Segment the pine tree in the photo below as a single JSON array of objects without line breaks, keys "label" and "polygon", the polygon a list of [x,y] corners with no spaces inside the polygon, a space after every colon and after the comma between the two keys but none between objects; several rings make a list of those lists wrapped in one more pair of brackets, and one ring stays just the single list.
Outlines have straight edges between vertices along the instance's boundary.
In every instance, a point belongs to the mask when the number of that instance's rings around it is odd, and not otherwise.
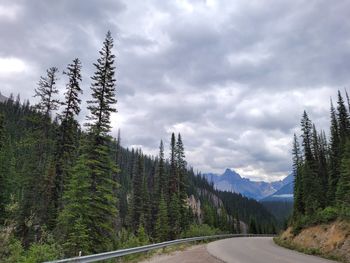
[{"label": "pine tree", "polygon": [[302,145],[304,150],[305,162],[309,162],[311,164],[315,163],[314,162],[311,146],[311,144],[312,138],[311,140],[312,132],[312,124],[306,112],[304,110],[303,117],[301,123],[302,134],[301,136],[303,140],[302,141]]},{"label": "pine tree", "polygon": [[[164,154],[164,150],[163,141],[161,140],[159,148],[159,157],[157,169],[157,178],[158,183],[157,192],[158,198],[160,198],[161,193],[167,193],[168,189],[168,181],[166,177],[165,165]],[[167,195],[165,198],[168,199]]]},{"label": "pine tree", "polygon": [[173,194],[170,201],[168,209],[170,233],[169,234],[171,235],[169,235],[171,239],[176,239],[180,233],[181,232],[180,219],[181,221],[180,206],[179,201],[178,194],[174,193]]},{"label": "pine tree", "polygon": [[336,196],[337,204],[342,208],[350,208],[350,141],[347,141],[344,151],[343,157],[341,161],[341,171],[340,176],[337,187]]},{"label": "pine tree", "polygon": [[53,110],[57,110],[60,104],[59,100],[53,97],[59,92],[56,86],[56,85],[58,69],[56,67],[52,67],[47,70],[47,76],[45,77],[41,76],[38,84],[38,88],[36,89],[35,90],[35,97],[39,97],[40,99],[39,103],[36,105],[39,110],[48,118]]},{"label": "pine tree", "polygon": [[249,223],[249,233],[252,234],[258,234],[258,227],[255,219],[251,217]]},{"label": "pine tree", "polygon": [[115,83],[116,81],[114,77],[115,73],[115,69],[114,62],[115,56],[112,52],[113,44],[113,39],[110,31],[108,31],[101,51],[99,52],[101,57],[94,64],[96,71],[92,79],[93,81],[91,86],[93,99],[88,102],[88,108],[91,113],[88,119],[93,122],[87,124],[91,132],[98,137],[107,135],[111,128],[110,123],[110,114],[117,111],[113,106],[117,101],[115,97]]},{"label": "pine tree", "polygon": [[[320,206],[319,197],[318,197],[321,192],[320,183],[317,173],[317,164],[313,153],[312,144],[312,138],[313,134],[312,129],[312,124],[306,112],[304,111],[303,117],[301,122],[303,143],[302,143],[304,150],[304,164],[301,171],[302,174],[303,190],[302,190],[305,203],[305,212],[308,214],[313,214]],[[314,191],[309,191],[310,187]]]},{"label": "pine tree", "polygon": [[179,179],[179,197],[181,220],[180,224],[182,228],[182,229],[186,229],[189,225],[187,214],[187,179],[186,175],[187,175],[185,156],[184,148],[182,140],[180,133],[178,135],[178,139],[176,145],[176,160]]},{"label": "pine tree", "polygon": [[337,117],[339,128],[339,136],[341,149],[341,153],[343,151],[347,139],[350,134],[350,124],[349,115],[342,97],[340,91],[338,91],[337,113]]},{"label": "pine tree", "polygon": [[293,155],[293,163],[294,185],[294,218],[296,218],[300,215],[304,214],[304,208],[303,187],[302,176],[301,172],[302,160],[300,148],[298,140],[296,134],[294,134],[293,149],[292,153]]},{"label": "pine tree", "polygon": [[115,96],[114,61],[114,55],[112,54],[113,40],[110,32],[108,32],[101,51],[100,52],[101,56],[94,65],[96,69],[91,87],[93,100],[88,101],[88,108],[90,112],[88,119],[90,121],[87,125],[89,129],[87,153],[88,157],[87,164],[91,173],[91,212],[93,225],[89,225],[90,231],[90,235],[95,246],[94,252],[106,251],[114,247],[116,235],[115,223],[117,215],[117,199],[113,192],[116,185],[113,177],[117,170],[114,158],[112,159],[110,139],[108,133],[110,130],[110,116],[112,112],[116,112],[114,105],[116,102]]},{"label": "pine tree", "polygon": [[327,183],[328,177],[327,170],[327,166],[325,158],[323,146],[321,143],[321,136],[318,135],[315,125],[313,123],[312,128],[312,139],[311,146],[314,162],[314,172],[315,176],[314,183],[317,184],[317,188],[314,189],[314,191],[318,190],[317,194],[319,203],[321,208],[324,208],[326,203],[326,196],[322,193],[327,193]]},{"label": "pine tree", "polygon": [[81,100],[78,96],[83,93],[80,84],[82,81],[81,70],[82,66],[80,60],[77,58],[75,58],[72,63],[67,66],[67,70],[62,73],[68,76],[68,82],[66,85],[65,101],[63,104],[65,107],[61,116],[62,123],[64,121],[69,121],[74,120],[76,116],[80,113],[80,108]]},{"label": "pine tree", "polygon": [[131,219],[130,226],[136,231],[138,228],[140,224],[140,219],[143,214],[144,207],[143,206],[143,189],[144,167],[144,161],[142,153],[139,153],[137,158],[135,161],[132,178],[133,182],[132,192],[132,196],[131,205],[132,203],[131,212]]},{"label": "pine tree", "polygon": [[166,203],[164,198],[163,193],[160,198],[159,206],[158,211],[157,219],[155,229],[156,237],[159,242],[162,242],[168,240],[169,236],[169,225],[167,209]]},{"label": "pine tree", "polygon": [[330,142],[329,153],[330,159],[329,184],[327,194],[328,203],[331,205],[335,205],[335,195],[338,181],[340,174],[339,168],[340,166],[340,145],[339,130],[338,121],[336,115],[336,111],[333,105],[332,100],[331,103],[331,111],[330,109],[331,117],[330,138]]},{"label": "pine tree", "polygon": [[321,207],[324,208],[328,205],[329,201],[327,198],[328,187],[329,183],[329,165],[328,150],[329,148],[327,142],[326,136],[324,131],[321,131],[321,132],[318,139],[319,144],[318,171],[319,178],[321,191],[321,197],[320,199],[321,203]]},{"label": "pine tree", "polygon": [[90,232],[89,226],[93,224],[91,214],[91,204],[92,200],[90,194],[91,180],[90,176],[91,172],[89,168],[86,164],[88,160],[86,154],[82,154],[79,158],[76,164],[72,169],[70,173],[70,178],[65,192],[63,197],[64,203],[64,208],[60,213],[58,219],[58,226],[57,231],[67,256],[76,256],[80,250],[85,254],[89,254],[94,250],[92,240],[89,232]]},{"label": "pine tree", "polygon": [[1,167],[5,164],[6,165],[4,161],[5,157],[2,151],[4,147],[5,142],[4,129],[4,118],[2,114],[0,114],[0,162],[1,160],[0,169],[0,225],[4,223],[3,222],[5,218],[5,212],[6,200],[5,202],[6,196],[5,194],[6,190],[6,179],[3,167]]},{"label": "pine tree", "polygon": [[144,223],[143,226],[144,226],[147,233],[150,234],[152,233],[152,216],[151,211],[152,213],[151,207],[150,192],[148,188],[146,175],[143,176],[142,196],[142,203],[143,209],[142,214],[144,219]]},{"label": "pine tree", "polygon": [[72,166],[76,156],[78,145],[78,129],[79,125],[76,119],[80,111],[80,106],[81,100],[79,96],[82,92],[80,85],[82,80],[81,73],[81,61],[77,58],[73,60],[73,63],[67,66],[67,70],[62,73],[68,76],[68,83],[66,84],[65,101],[61,104],[65,106],[62,114],[60,116],[61,124],[58,130],[58,137],[56,149],[56,171],[54,195],[54,205],[57,211],[62,207],[62,196],[64,189],[65,182],[67,178],[68,171]]},{"label": "pine tree", "polygon": [[171,136],[171,140],[170,151],[171,149],[170,158],[170,166],[169,185],[169,198],[173,198],[172,197],[174,193],[177,194],[178,192],[178,175],[177,171],[176,154],[176,142],[175,135],[173,132]]},{"label": "pine tree", "polygon": [[5,137],[4,133],[5,135],[4,129],[5,131],[4,124],[4,117],[1,113],[0,115],[0,151],[1,151],[5,142]]}]

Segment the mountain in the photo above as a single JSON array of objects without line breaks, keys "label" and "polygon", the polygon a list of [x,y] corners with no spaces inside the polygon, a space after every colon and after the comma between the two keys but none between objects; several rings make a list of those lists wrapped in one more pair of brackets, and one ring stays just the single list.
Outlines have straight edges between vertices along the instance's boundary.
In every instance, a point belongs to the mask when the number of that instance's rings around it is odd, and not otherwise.
[{"label": "mountain", "polygon": [[260,201],[282,201],[293,202],[293,197],[294,183],[292,182],[288,184],[287,184],[271,195],[266,197]]},{"label": "mountain", "polygon": [[[282,180],[269,183],[262,181],[252,181],[249,179],[241,177],[238,173],[230,169],[226,169],[224,173],[221,175],[210,173],[204,174],[208,181],[213,183],[215,188],[219,190],[240,193],[245,196],[251,198],[258,200],[264,199],[266,197],[271,196],[281,189],[293,182],[293,175],[289,175]],[[289,187],[284,190],[284,194],[289,194],[294,192],[292,191],[288,193]]]}]

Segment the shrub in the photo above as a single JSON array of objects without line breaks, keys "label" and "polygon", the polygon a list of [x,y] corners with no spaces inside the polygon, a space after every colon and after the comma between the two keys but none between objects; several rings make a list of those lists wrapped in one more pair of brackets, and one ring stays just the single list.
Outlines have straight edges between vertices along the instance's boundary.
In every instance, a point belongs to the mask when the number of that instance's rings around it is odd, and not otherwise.
[{"label": "shrub", "polygon": [[0,262],[9,263],[15,263],[20,262],[24,251],[20,241],[14,237],[13,233],[14,229],[12,226],[8,226],[0,229]]},{"label": "shrub", "polygon": [[54,244],[42,244],[36,243],[30,246],[28,253],[27,251],[25,259],[21,262],[26,263],[34,263],[57,259],[61,257],[60,249]]},{"label": "shrub", "polygon": [[317,218],[319,223],[327,223],[334,220],[338,217],[339,212],[337,208],[333,207],[326,207],[325,209],[321,210],[317,213]]},{"label": "shrub", "polygon": [[218,229],[214,228],[211,227],[206,224],[201,224],[203,225],[191,225],[187,231],[183,232],[181,236],[184,238],[191,237],[202,236],[206,236],[219,234],[222,232]]}]

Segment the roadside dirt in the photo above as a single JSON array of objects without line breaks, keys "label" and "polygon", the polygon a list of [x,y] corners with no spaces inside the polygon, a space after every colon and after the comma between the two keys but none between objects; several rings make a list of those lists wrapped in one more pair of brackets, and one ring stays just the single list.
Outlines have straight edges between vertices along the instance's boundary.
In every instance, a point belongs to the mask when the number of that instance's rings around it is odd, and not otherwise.
[{"label": "roadside dirt", "polygon": [[293,236],[291,227],[289,228],[281,235],[281,239],[290,242],[295,245],[305,248],[316,249],[320,250],[323,254],[332,255],[343,258],[350,262],[350,223],[337,221],[330,224],[326,224],[315,226],[310,227],[303,230],[297,235]]},{"label": "roadside dirt", "polygon": [[217,259],[212,256],[207,252],[206,245],[196,245],[198,246],[193,246],[183,251],[176,251],[166,255],[157,255],[147,260],[141,262],[144,263],[179,263],[177,262],[186,263],[223,263],[223,262]]}]

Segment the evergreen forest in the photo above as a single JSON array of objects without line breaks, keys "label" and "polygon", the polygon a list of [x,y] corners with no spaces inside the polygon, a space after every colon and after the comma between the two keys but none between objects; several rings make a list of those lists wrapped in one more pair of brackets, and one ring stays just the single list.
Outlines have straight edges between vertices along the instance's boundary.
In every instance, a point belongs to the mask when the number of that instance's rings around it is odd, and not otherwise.
[{"label": "evergreen forest", "polygon": [[[0,103],[0,262],[36,262],[96,253],[137,246],[185,237],[223,233],[239,233],[248,231],[252,233],[274,233],[276,220],[259,202],[234,193],[218,191],[186,163],[185,148],[181,134],[171,133],[169,145],[165,145],[161,140],[159,144],[159,153],[156,157],[144,154],[141,149],[129,149],[122,146],[121,133],[115,138],[111,136],[111,115],[117,112],[116,64],[112,34],[108,32],[99,52],[99,57],[94,64],[95,71],[90,80],[90,99],[86,102],[88,113],[83,122],[78,122],[82,106],[82,63],[77,57],[62,71],[52,66],[38,81],[37,87],[33,87],[33,94],[38,102],[34,104],[11,96],[5,101]],[[318,134],[305,113],[302,123],[303,133],[303,155],[296,139],[294,168],[296,173],[295,206],[295,217],[309,215],[328,207],[338,207],[342,212],[349,208],[350,186],[349,180],[350,150],[350,123],[348,110],[339,94],[338,109],[332,109],[332,137],[328,146],[323,132]],[[60,95],[58,81],[66,82],[64,96]],[[304,191],[310,186],[316,191]],[[327,192],[327,196],[319,193]]]},{"label": "evergreen forest", "polygon": [[306,112],[304,111],[301,122],[301,136],[294,135],[293,152],[293,171],[295,176],[294,193],[294,208],[291,223],[296,234],[304,227],[315,224],[328,222],[337,219],[350,219],[350,114],[350,101],[347,92],[345,92],[345,97],[339,90],[337,100],[335,107],[331,99],[330,112],[330,124],[329,139],[327,140],[326,131],[318,131]]}]

